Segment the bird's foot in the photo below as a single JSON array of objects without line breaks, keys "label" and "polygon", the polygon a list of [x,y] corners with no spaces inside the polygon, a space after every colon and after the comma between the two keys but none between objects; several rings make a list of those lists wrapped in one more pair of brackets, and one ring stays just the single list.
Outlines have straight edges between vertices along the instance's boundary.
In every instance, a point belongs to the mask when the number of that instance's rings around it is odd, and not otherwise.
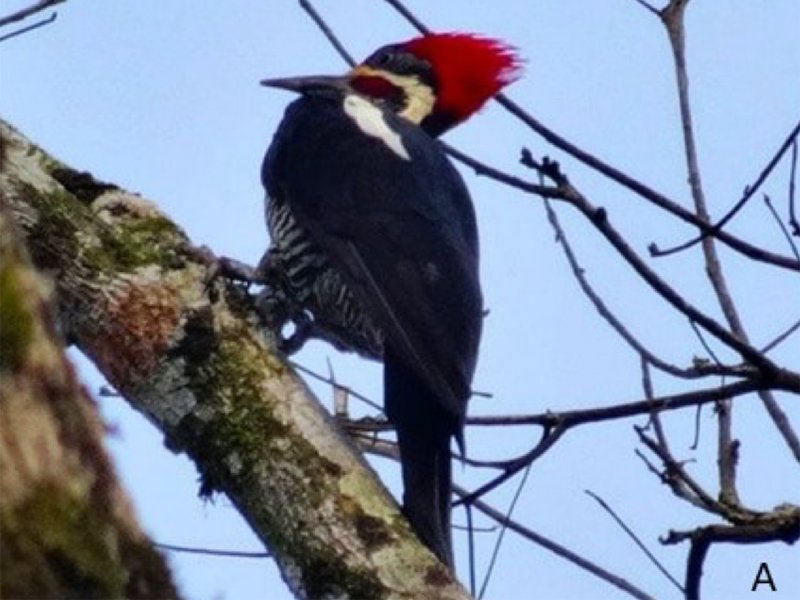
[{"label": "bird's foot", "polygon": [[[264,325],[275,333],[280,351],[288,356],[293,354],[300,350],[308,339],[316,335],[316,327],[312,316],[298,307],[280,288],[265,287],[254,299],[255,309]],[[288,336],[284,333],[291,325],[292,329]]]},{"label": "bird's foot", "polygon": [[266,283],[263,273],[258,268],[233,258],[222,256],[217,258],[210,267],[209,279],[212,280],[217,277],[222,277],[232,281],[244,284],[248,289],[250,285],[257,284],[262,284]]}]

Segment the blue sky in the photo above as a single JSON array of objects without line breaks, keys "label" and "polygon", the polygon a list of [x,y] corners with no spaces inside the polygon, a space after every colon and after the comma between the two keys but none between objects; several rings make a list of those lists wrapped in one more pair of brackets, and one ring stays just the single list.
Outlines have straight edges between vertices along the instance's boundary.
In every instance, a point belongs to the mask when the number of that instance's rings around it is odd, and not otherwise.
[{"label": "blue sky", "polygon": [[[344,65],[295,2],[84,1],[60,4],[55,24],[0,45],[0,115],[63,161],[152,199],[200,244],[252,263],[266,247],[258,172],[262,156],[290,95],[257,85],[266,76],[342,72]],[[524,77],[508,94],[558,133],[689,207],[672,65],[665,35],[656,19],[632,0],[587,3],[578,0],[418,2],[408,4],[434,29],[483,32],[512,42],[528,60]],[[474,388],[493,393],[493,399],[473,399],[471,414],[503,414],[572,409],[641,398],[639,359],[612,333],[577,289],[539,201],[463,171],[476,205],[482,242],[482,277],[489,315]],[[712,214],[721,215],[760,171],[800,116],[800,46],[797,42],[800,5],[796,0],[721,3],[695,0],[688,11],[688,46],[693,107],[706,192]],[[678,595],[583,490],[591,489],[610,503],[680,580],[687,547],[661,547],[656,539],[668,531],[715,521],[672,497],[635,455],[634,421],[577,429],[534,466],[515,513],[520,521],[625,577],[660,599]],[[103,415],[117,430],[108,441],[147,529],[160,542],[258,551],[258,543],[224,497],[207,504],[197,498],[197,475],[188,460],[168,453],[158,432],[117,398],[100,398]],[[636,249],[682,241],[694,233],[571,160],[522,127],[494,104],[448,137],[448,141],[486,161],[529,177],[516,163],[520,147],[558,159],[574,183],[607,212]],[[556,207],[584,269],[610,306],[651,349],[681,366],[706,353],[686,323],[646,289],[585,220],[566,206]],[[485,598],[621,598],[625,595],[511,534],[504,544]],[[742,443],[740,477],[743,501],[764,510],[781,501],[800,502],[800,473],[753,396],[736,401],[735,432]],[[800,317],[800,280],[787,272],[758,268],[722,249],[731,289],[756,346],[763,345]],[[171,560],[185,595],[196,600],[289,598],[271,561],[172,555]],[[759,564],[767,560],[778,585],[777,600],[800,597],[799,548],[775,545],[713,547],[706,565],[704,587],[708,598],[748,598]],[[380,46],[415,34],[383,1],[322,0],[316,4],[357,58]],[[692,473],[715,493],[715,427],[710,407],[700,412],[700,447],[692,451],[695,411],[672,414],[665,419],[675,452],[689,461]],[[314,342],[295,359],[325,374],[329,358],[338,379],[377,399],[381,394],[380,368]],[[650,263],[686,296],[720,320],[697,250]],[[539,432],[494,429],[468,432],[468,447],[478,457],[506,457],[531,446]],[[731,224],[731,231],[783,253],[789,252],[759,199]],[[785,196],[788,165],[783,163],[764,189],[780,207]],[[774,359],[800,369],[800,335],[775,350]],[[496,534],[479,534],[479,575],[485,569]],[[74,352],[86,385],[96,391],[104,380]],[[654,381],[658,395],[686,390],[686,385],[657,374]],[[397,492],[399,478],[395,465],[376,460],[382,478]],[[782,397],[782,407],[800,429],[798,399]],[[485,476],[456,467],[456,480],[473,487]],[[456,532],[460,574],[466,577],[465,536]],[[514,488],[509,486],[488,498],[498,507],[506,507]],[[332,392],[316,385],[321,398],[329,404]],[[27,2],[4,2],[4,12]]]}]

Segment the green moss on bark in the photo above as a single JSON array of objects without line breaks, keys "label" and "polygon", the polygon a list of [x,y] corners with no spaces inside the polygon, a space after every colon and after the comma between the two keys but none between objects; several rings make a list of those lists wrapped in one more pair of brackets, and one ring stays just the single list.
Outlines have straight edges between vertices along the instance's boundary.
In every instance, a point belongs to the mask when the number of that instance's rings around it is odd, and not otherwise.
[{"label": "green moss on bark", "polygon": [[[16,193],[37,210],[39,215],[28,234],[35,264],[41,269],[56,269],[79,258],[94,272],[116,274],[132,271],[142,266],[155,265],[167,268],[184,266],[184,257],[180,249],[186,242],[185,234],[167,218],[155,211],[138,213],[130,216],[118,215],[116,226],[98,224],[90,206],[78,200],[72,193],[60,188],[47,192],[39,190],[24,182],[16,184]],[[80,230],[82,238],[77,238]]]},{"label": "green moss on bark", "polygon": [[7,598],[26,597],[57,598],[100,598],[123,597],[129,574],[122,565],[114,531],[87,502],[70,495],[63,489],[48,485],[41,485],[31,493],[25,501],[13,507],[3,506],[0,512],[0,521],[4,542],[3,560],[2,595]]},{"label": "green moss on bark", "polygon": [[378,600],[387,596],[387,589],[372,571],[366,570],[358,570],[344,563],[331,563],[329,553],[323,553],[319,560],[312,556],[308,560],[308,568],[304,569],[305,578],[303,582],[309,598],[339,597],[345,590],[348,598],[360,598],[372,600]]},{"label": "green moss on bark", "polygon": [[34,318],[25,305],[24,293],[20,288],[17,269],[10,265],[0,267],[0,369],[12,371],[18,369],[25,357],[31,340],[34,326]]}]

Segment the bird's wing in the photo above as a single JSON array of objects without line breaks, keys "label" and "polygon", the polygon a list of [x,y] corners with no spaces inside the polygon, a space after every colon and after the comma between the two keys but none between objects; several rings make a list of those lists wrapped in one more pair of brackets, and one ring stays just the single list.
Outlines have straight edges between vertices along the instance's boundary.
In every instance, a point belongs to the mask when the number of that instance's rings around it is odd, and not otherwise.
[{"label": "bird's wing", "polygon": [[308,111],[299,118],[285,120],[294,124],[291,131],[280,130],[265,163],[264,179],[270,193],[284,197],[301,227],[305,228],[368,311],[373,321],[384,331],[386,344],[426,381],[449,413],[462,420],[480,338],[482,303],[478,278],[478,254],[475,221],[469,196],[458,173],[448,161],[436,142],[415,126],[387,115],[387,121],[398,133],[409,158],[405,159],[378,139],[367,136],[338,107],[319,100],[301,99],[288,110]]}]

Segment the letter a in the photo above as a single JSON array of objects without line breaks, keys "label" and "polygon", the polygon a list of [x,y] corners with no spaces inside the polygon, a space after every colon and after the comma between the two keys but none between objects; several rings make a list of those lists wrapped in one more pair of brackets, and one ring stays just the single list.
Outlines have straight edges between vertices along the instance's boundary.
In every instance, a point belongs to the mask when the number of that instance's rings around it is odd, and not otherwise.
[{"label": "letter a", "polygon": [[756,591],[759,585],[764,584],[769,585],[772,591],[777,591],[767,563],[766,562],[762,562],[757,573],[756,578],[750,591]]}]

